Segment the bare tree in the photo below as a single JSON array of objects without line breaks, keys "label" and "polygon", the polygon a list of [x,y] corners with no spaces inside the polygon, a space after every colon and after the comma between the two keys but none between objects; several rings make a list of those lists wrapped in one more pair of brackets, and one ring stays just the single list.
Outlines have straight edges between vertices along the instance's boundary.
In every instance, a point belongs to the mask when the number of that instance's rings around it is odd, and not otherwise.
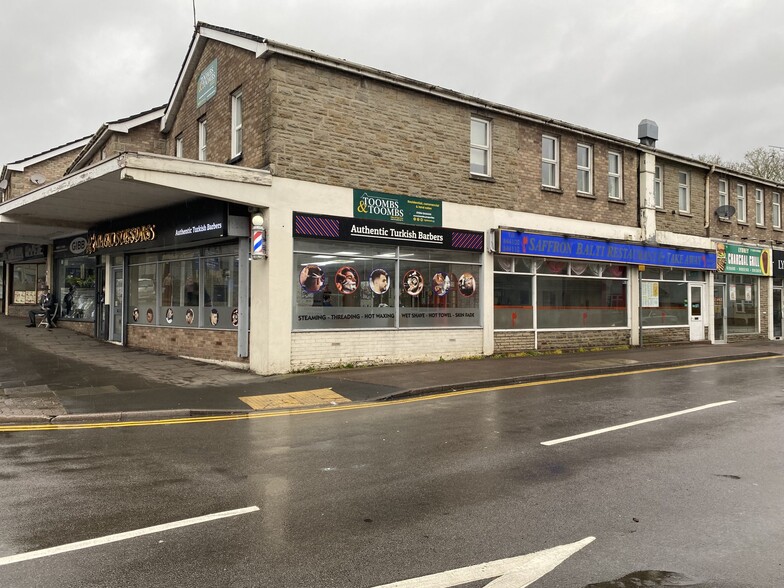
[{"label": "bare tree", "polygon": [[746,153],[743,164],[743,171],[748,174],[764,178],[779,183],[784,182],[784,150],[773,147],[759,147]]},{"label": "bare tree", "polygon": [[762,178],[779,183],[784,183],[784,148],[772,147],[759,147],[747,152],[742,162],[724,161],[718,154],[707,154],[697,155],[697,159],[707,164],[720,166],[735,171]]}]

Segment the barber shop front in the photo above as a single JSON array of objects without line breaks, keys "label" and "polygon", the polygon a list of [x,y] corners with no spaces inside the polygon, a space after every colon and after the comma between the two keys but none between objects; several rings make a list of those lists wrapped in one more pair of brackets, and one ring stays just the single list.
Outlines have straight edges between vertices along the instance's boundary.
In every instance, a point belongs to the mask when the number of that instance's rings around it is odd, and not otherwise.
[{"label": "barber shop front", "polygon": [[494,259],[494,311],[496,352],[524,349],[550,349],[706,340],[709,317],[704,313],[708,272],[715,269],[716,253],[558,235],[538,234],[522,230],[498,229],[495,236],[496,248]]},{"label": "barber shop front", "polygon": [[482,353],[481,283],[484,236],[481,232],[450,229],[437,226],[411,226],[392,222],[296,213],[293,219],[293,273],[290,277],[292,292],[292,369],[315,365],[339,365],[343,362],[365,362],[462,356]]},{"label": "barber shop front", "polygon": [[[246,207],[235,207],[218,201],[199,199],[178,206],[111,222],[90,232],[86,238],[85,254],[96,259],[97,299],[103,302],[100,321],[105,325],[101,336],[115,343],[171,353],[172,349],[185,356],[227,361],[247,358],[248,244],[249,221]],[[63,260],[66,266],[65,283],[68,287],[68,267],[75,274],[80,267]]]}]

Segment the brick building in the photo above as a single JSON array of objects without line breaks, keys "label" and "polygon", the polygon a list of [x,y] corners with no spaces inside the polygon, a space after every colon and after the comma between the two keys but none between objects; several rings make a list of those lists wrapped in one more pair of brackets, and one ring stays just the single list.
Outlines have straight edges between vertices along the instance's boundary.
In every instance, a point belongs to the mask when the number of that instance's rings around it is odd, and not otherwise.
[{"label": "brick building", "polygon": [[[76,275],[69,256],[93,260],[97,319],[69,315],[62,322],[75,328],[94,325],[96,335],[123,344],[244,365],[263,374],[337,365],[453,358],[530,350],[780,337],[783,276],[775,273],[782,241],[780,186],[655,149],[656,125],[643,120],[638,143],[241,32],[199,24],[167,106],[136,116],[136,142],[105,125],[89,140],[58,182],[29,192],[27,202],[0,204],[0,220],[28,219],[54,206],[59,222],[44,223],[51,252],[47,266],[65,293]],[[21,244],[1,221],[0,239],[12,248]],[[9,264],[6,292],[16,294]],[[252,242],[264,243],[263,255]]]}]

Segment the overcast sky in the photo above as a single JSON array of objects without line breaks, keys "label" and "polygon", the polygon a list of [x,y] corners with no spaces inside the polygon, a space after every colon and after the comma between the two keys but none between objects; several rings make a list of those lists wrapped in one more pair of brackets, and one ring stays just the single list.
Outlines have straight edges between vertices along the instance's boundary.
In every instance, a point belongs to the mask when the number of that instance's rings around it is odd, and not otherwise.
[{"label": "overcast sky", "polygon": [[[636,141],[638,121],[646,117],[659,123],[659,148],[682,155],[719,154],[726,160],[739,160],[753,147],[784,146],[784,3],[780,0],[289,0],[196,0],[197,19],[388,71],[509,106]],[[0,120],[0,166],[94,133],[103,124],[167,103],[193,32],[193,0],[23,0],[1,0],[0,68],[2,72]]]}]

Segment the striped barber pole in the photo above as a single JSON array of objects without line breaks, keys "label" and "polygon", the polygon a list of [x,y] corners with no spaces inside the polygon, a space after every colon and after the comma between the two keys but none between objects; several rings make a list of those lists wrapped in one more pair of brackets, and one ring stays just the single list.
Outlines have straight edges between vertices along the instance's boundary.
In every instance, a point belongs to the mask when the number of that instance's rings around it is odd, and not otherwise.
[{"label": "striped barber pole", "polygon": [[265,232],[263,228],[258,228],[254,227],[252,231],[252,253],[251,255],[253,259],[266,258],[266,247]]}]

